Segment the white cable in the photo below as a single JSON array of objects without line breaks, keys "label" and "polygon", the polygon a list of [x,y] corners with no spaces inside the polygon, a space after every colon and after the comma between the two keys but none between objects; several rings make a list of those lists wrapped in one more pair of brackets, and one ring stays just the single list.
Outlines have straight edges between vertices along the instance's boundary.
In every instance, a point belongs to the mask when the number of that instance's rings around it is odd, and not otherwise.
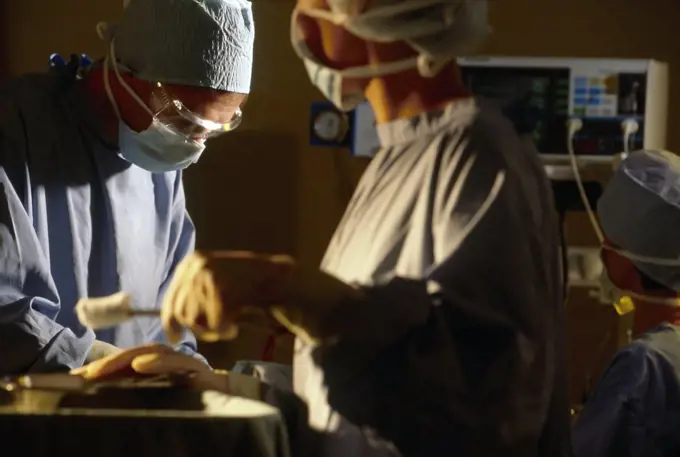
[{"label": "white cable", "polygon": [[567,121],[568,132],[567,145],[570,160],[576,183],[582,200],[585,207],[592,226],[600,244],[603,244],[604,240],[604,236],[587,196],[585,189],[582,182],[576,156],[573,145],[574,138],[575,134],[583,128],[583,121],[579,118],[572,118]]},{"label": "white cable", "polygon": [[626,158],[631,152],[631,142],[634,134],[638,133],[639,127],[638,122],[634,119],[627,119],[622,122],[621,127],[623,131],[623,146],[624,150],[623,154],[623,158]]},{"label": "white cable", "polygon": [[103,41],[107,39],[107,33],[109,25],[105,22],[100,22],[98,23],[97,23],[95,28],[98,36]]}]

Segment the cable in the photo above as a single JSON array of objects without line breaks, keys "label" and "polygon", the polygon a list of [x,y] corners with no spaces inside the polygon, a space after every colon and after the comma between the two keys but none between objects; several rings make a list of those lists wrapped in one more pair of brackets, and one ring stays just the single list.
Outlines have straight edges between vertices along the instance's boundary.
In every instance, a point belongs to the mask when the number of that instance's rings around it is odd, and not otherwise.
[{"label": "cable", "polygon": [[639,129],[639,123],[634,119],[626,119],[621,123],[621,127],[623,131],[623,145],[624,151],[622,155],[624,159],[630,154],[631,150],[631,142],[633,138],[633,135],[637,133]]},{"label": "cable", "polygon": [[583,121],[579,118],[572,118],[567,121],[568,132],[567,145],[570,160],[576,184],[580,195],[595,233],[601,245],[604,243],[604,236],[598,222],[594,212],[591,206],[581,178],[576,156],[573,145],[575,135],[583,128]]}]

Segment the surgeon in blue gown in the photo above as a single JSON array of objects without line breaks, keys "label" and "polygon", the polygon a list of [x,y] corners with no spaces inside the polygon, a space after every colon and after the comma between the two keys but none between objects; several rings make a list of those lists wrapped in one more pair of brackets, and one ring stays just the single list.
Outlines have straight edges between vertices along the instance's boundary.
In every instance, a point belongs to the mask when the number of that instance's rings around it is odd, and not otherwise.
[{"label": "surgeon in blue gown", "polygon": [[[105,58],[92,64],[75,57],[69,64],[53,55],[51,73],[22,76],[0,91],[0,352],[0,373],[67,371],[127,347],[164,340],[159,319],[139,319],[96,333],[79,323],[73,307],[83,297],[103,297],[122,291],[131,295],[135,307],[158,309],[175,267],[194,247],[194,226],[186,211],[181,170],[200,159],[207,140],[236,128],[241,118],[241,108],[250,90],[254,33],[251,5],[245,0],[132,0],[118,26],[97,26],[109,50]],[[193,335],[185,333],[176,350],[199,357]]]},{"label": "surgeon in blue gown", "polygon": [[605,190],[598,204],[598,214],[605,238],[602,254],[605,269],[602,275],[602,296],[623,311],[625,302],[634,305],[634,341],[615,354],[575,424],[572,435],[573,449],[575,457],[680,457],[680,238],[677,231],[680,226],[680,157],[667,152],[642,151],[631,154],[620,166]]}]

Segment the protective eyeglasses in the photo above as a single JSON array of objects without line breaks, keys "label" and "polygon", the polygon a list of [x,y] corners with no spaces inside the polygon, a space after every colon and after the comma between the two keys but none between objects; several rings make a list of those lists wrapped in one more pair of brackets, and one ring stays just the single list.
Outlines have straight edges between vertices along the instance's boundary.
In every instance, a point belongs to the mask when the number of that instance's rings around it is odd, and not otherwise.
[{"label": "protective eyeglasses", "polygon": [[155,113],[154,118],[166,127],[178,134],[194,140],[206,140],[234,130],[241,124],[242,118],[242,112],[239,107],[236,111],[232,119],[226,123],[219,123],[202,118],[191,111],[179,100],[171,96],[164,86],[160,83],[156,83],[156,87],[152,93],[152,107]]}]

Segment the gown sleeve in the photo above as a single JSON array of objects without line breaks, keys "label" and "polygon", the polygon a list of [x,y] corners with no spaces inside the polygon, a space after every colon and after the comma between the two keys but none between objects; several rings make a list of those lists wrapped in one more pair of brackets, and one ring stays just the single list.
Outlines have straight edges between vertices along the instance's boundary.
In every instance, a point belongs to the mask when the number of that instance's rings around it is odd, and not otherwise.
[{"label": "gown sleeve", "polygon": [[94,334],[90,329],[80,336],[54,321],[60,310],[60,300],[50,272],[49,260],[45,253],[32,224],[32,207],[29,164],[29,142],[20,112],[12,104],[5,92],[0,91],[0,346],[2,353],[0,360],[0,374],[35,372],[65,371],[81,366],[86,359],[94,340]]}]

